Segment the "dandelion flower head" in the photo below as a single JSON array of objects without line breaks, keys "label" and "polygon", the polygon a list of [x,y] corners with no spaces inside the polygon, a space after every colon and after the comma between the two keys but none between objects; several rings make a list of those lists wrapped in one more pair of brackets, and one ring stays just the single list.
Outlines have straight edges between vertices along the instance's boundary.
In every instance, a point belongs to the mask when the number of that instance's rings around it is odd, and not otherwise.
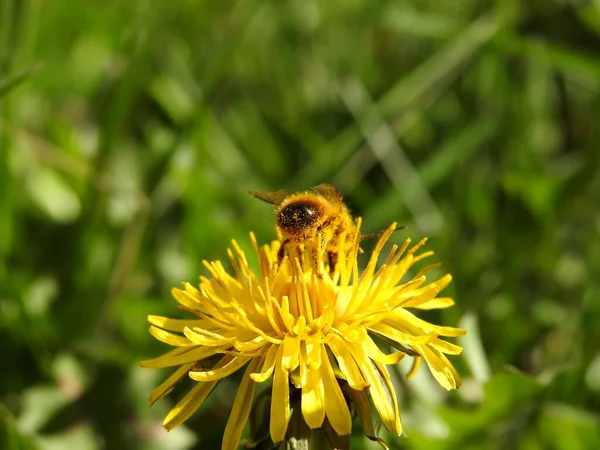
[{"label": "dandelion flower head", "polygon": [[[395,364],[407,356],[414,357],[410,377],[423,359],[437,382],[447,390],[460,387],[460,377],[446,355],[457,355],[463,349],[442,339],[463,335],[465,330],[431,324],[417,317],[410,309],[426,310],[451,306],[453,299],[438,297],[438,293],[451,282],[450,274],[428,283],[426,275],[433,265],[409,276],[412,266],[433,253],[420,251],[425,240],[412,246],[409,238],[400,246],[392,246],[386,257],[382,257],[383,248],[395,228],[394,223],[380,237],[364,270],[358,268],[359,238],[349,243],[343,234],[339,240],[340,248],[352,248],[349,252],[340,251],[335,267],[329,268],[319,252],[307,245],[296,246],[278,265],[276,257],[281,241],[259,247],[253,234],[251,238],[260,269],[254,272],[245,254],[234,240],[228,254],[232,269],[228,272],[220,261],[203,262],[210,276],[201,276],[198,287],[185,282],[182,289],[174,288],[172,293],[182,309],[194,315],[188,321],[149,315],[151,335],[174,348],[159,357],[142,362],[143,366],[153,368],[175,367],[173,374],[151,393],[151,404],[168,394],[176,384],[188,377],[193,380],[193,386],[168,414],[162,425],[168,430],[182,424],[198,409],[220,380],[245,367],[224,434],[222,449],[235,449],[239,444],[244,427],[249,417],[257,385],[271,380],[269,435],[274,443],[285,440],[292,411],[296,409],[310,429],[327,426],[339,436],[350,434],[352,426],[352,410],[357,411],[366,433],[370,428],[370,406],[374,407],[386,428],[400,436],[402,429],[398,401],[387,366]],[[399,351],[386,353],[380,348],[383,340]]]}]

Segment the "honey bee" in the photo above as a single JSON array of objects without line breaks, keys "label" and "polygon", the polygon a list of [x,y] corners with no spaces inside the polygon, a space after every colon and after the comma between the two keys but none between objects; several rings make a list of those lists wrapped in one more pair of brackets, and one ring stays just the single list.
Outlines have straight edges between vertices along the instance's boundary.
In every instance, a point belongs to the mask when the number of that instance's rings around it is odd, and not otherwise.
[{"label": "honey bee", "polygon": [[350,251],[353,243],[359,233],[356,221],[352,216],[347,206],[343,203],[341,194],[338,189],[331,185],[325,183],[311,188],[307,191],[291,193],[285,190],[260,192],[250,191],[251,195],[277,207],[275,214],[277,227],[284,239],[278,251],[278,264],[282,261],[285,255],[286,248],[291,245],[308,244],[314,244],[322,256],[327,253],[329,265],[329,270],[333,272],[338,259],[339,243],[339,237],[344,232],[346,236],[346,247],[343,251]]}]

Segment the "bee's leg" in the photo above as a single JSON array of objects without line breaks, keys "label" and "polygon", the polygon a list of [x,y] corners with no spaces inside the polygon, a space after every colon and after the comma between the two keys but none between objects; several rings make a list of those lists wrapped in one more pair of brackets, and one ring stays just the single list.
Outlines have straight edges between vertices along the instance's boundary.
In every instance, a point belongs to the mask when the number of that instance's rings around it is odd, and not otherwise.
[{"label": "bee's leg", "polygon": [[318,278],[322,278],[322,274],[320,264],[323,260],[324,255],[327,243],[327,236],[322,232],[319,237],[319,245],[313,258],[314,268],[315,273],[316,273]]},{"label": "bee's leg", "polygon": [[289,238],[287,238],[282,241],[277,253],[277,261],[276,268],[278,268],[281,264],[282,263],[285,256],[286,245],[287,246],[291,242]]},{"label": "bee's leg", "polygon": [[315,257],[314,259],[313,257],[314,273],[318,279],[322,279],[323,277],[323,275],[320,269],[319,264],[319,258]]},{"label": "bee's leg", "polygon": [[333,274],[338,261],[338,253],[335,251],[328,251],[327,253],[329,265],[329,269],[330,275],[334,275]]},{"label": "bee's leg", "polygon": [[[317,251],[315,266],[317,270],[317,273],[320,273],[319,266],[319,261],[325,263],[325,254],[332,238],[332,234],[330,228],[332,223],[335,219],[330,217],[323,222],[317,229],[318,234],[319,238],[319,243]],[[328,257],[328,264],[330,261]],[[331,271],[331,264],[330,266],[330,273]]]}]

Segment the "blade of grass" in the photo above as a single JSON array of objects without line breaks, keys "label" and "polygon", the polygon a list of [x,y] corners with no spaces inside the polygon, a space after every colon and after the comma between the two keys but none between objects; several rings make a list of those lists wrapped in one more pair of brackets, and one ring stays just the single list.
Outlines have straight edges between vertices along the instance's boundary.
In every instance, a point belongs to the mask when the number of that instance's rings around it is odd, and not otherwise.
[{"label": "blade of grass", "polygon": [[488,116],[480,119],[464,128],[455,136],[451,136],[444,145],[438,148],[426,162],[422,164],[419,170],[424,184],[430,189],[434,188],[450,177],[455,167],[464,161],[472,154],[482,147],[484,143],[493,137],[497,127],[497,119],[493,117]]},{"label": "blade of grass", "polygon": [[483,384],[491,378],[491,370],[487,358],[485,350],[482,343],[479,328],[479,321],[477,317],[474,313],[469,312],[463,316],[459,323],[460,327],[468,330],[467,334],[459,339],[464,350],[464,357],[469,368],[474,377],[479,383]]},{"label": "blade of grass", "polygon": [[42,69],[42,64],[35,64],[35,65],[25,68],[11,76],[0,81],[0,99],[7,94],[12,90],[21,84],[33,75],[38,72]]},{"label": "blade of grass", "polygon": [[13,24],[15,23],[14,17],[15,11],[14,2],[11,0],[6,0],[1,3],[0,10],[0,45],[2,46],[0,49],[0,75],[4,75],[9,71],[11,60],[13,41],[14,28]]},{"label": "blade of grass", "polygon": [[569,78],[590,89],[598,91],[600,75],[600,61],[597,56],[583,52],[579,50],[545,40],[538,40],[533,37],[524,37],[511,30],[505,30],[496,37],[492,43],[494,47],[506,53],[522,56],[530,62],[533,63],[542,61],[553,68],[562,72]]},{"label": "blade of grass", "polygon": [[[325,153],[316,156],[298,175],[298,179],[304,185],[316,184],[326,178],[334,171],[340,168],[355,151],[364,135],[372,135],[380,125],[372,118],[373,114],[385,116],[405,113],[412,108],[419,108],[423,102],[438,96],[453,82],[467,62],[502,29],[503,23],[493,15],[487,14],[472,23],[468,28],[413,71],[409,76],[403,78],[376,103],[360,114],[359,120],[351,124],[332,140],[331,147],[336,149],[335,154]],[[365,124],[369,124],[370,129],[364,129]],[[358,124],[363,127],[362,133]]]},{"label": "blade of grass", "polygon": [[[485,117],[461,130],[435,151],[430,158],[420,165],[417,169],[420,176],[420,181],[427,190],[431,190],[442,184],[451,177],[457,167],[474,153],[483,150],[483,145],[495,135],[497,128],[497,120],[492,117]],[[377,229],[394,220],[398,220],[398,190],[392,189],[384,194],[380,195],[371,201],[368,207],[364,212],[365,223],[369,223],[372,228]]]},{"label": "blade of grass", "polygon": [[[350,82],[341,94],[343,99],[359,125],[373,155],[379,162],[407,207],[415,218],[418,226],[430,235],[434,235],[438,233],[443,223],[443,217],[422,182],[418,173],[398,142],[395,134],[382,116],[377,115],[375,107],[367,92],[365,87],[356,80]],[[368,118],[360,116],[360,112],[366,109],[371,110],[370,121],[362,122]],[[371,132],[371,120],[379,124],[375,132]],[[336,183],[340,184],[341,180]]]}]

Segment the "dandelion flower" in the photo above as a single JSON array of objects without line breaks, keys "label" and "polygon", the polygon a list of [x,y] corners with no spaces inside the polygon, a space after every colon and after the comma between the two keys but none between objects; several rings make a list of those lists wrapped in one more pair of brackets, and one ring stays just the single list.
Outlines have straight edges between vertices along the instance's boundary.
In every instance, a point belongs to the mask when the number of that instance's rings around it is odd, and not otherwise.
[{"label": "dandelion flower", "polygon": [[[378,264],[383,247],[396,227],[394,223],[380,237],[365,269],[360,273],[357,260],[359,250],[358,237],[352,244],[352,252],[340,252],[335,268],[327,269],[324,261],[313,262],[319,252],[300,246],[280,263],[275,262],[280,241],[259,247],[253,234],[251,238],[261,271],[252,271],[244,253],[234,240],[228,254],[234,273],[228,273],[220,261],[203,263],[211,276],[200,278],[199,287],[185,282],[182,289],[173,288],[172,293],[182,309],[196,315],[190,320],[179,320],[149,315],[151,335],[174,348],[161,356],[141,363],[145,367],[156,368],[177,367],[174,373],[153,391],[150,397],[151,404],[168,394],[176,384],[189,376],[195,385],[169,412],[162,425],[169,431],[187,420],[201,405],[219,381],[246,367],[233,404],[222,442],[222,449],[236,449],[250,414],[256,385],[272,378],[269,425],[270,438],[276,443],[285,439],[293,409],[310,429],[326,427],[338,436],[349,435],[352,425],[351,410],[357,411],[367,435],[373,435],[369,407],[374,407],[386,428],[400,436],[402,429],[397,398],[387,366],[395,364],[408,355],[414,357],[412,376],[423,359],[439,384],[448,390],[461,386],[459,375],[445,355],[458,355],[463,349],[442,339],[464,334],[464,330],[430,324],[408,310],[443,308],[453,305],[452,299],[437,297],[438,293],[451,282],[451,275],[446,275],[428,284],[425,275],[432,265],[409,277],[410,267],[433,252],[418,253],[425,240],[411,247],[409,238],[400,248],[394,245],[379,268]],[[377,342],[386,341],[398,351],[386,355]],[[347,244],[341,235],[339,248]]]}]

